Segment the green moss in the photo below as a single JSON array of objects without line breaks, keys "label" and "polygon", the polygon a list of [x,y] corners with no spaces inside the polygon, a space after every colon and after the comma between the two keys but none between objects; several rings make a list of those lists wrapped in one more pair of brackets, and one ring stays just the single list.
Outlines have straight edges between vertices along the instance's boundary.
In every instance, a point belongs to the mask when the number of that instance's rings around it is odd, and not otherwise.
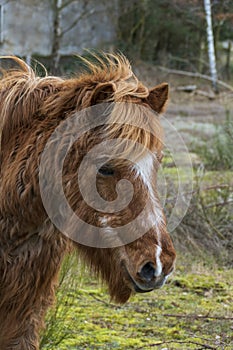
[{"label": "green moss", "polygon": [[[179,257],[180,267],[168,283],[160,290],[146,294],[133,296],[129,302],[123,306],[116,306],[110,303],[107,290],[94,282],[95,289],[93,285],[93,278],[84,270],[80,271],[77,265],[72,261],[71,269],[77,271],[73,274],[68,274],[73,277],[71,282],[65,278],[57,294],[58,302],[58,307],[49,313],[47,319],[47,328],[43,338],[41,350],[111,349],[151,349],[151,344],[162,343],[157,349],[196,349],[202,347],[191,343],[204,344],[208,338],[208,345],[216,346],[216,337],[220,336],[224,349],[231,349],[233,345],[232,323],[224,317],[233,317],[233,270],[210,269],[194,263],[188,268]],[[79,290],[79,283],[82,279],[82,286]]]}]

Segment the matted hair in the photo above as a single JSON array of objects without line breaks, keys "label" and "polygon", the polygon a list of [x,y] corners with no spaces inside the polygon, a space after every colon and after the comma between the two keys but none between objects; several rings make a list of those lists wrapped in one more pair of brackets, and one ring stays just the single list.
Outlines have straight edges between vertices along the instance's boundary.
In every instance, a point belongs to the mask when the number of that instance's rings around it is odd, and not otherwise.
[{"label": "matted hair", "polygon": [[[156,118],[146,118],[145,113],[134,105],[142,105],[142,101],[147,99],[149,95],[149,89],[140,82],[132,71],[129,61],[121,54],[106,54],[98,55],[93,53],[87,58],[78,56],[83,68],[78,77],[67,79],[51,76],[47,74],[43,77],[38,77],[33,70],[22,60],[16,57],[7,56],[2,58],[12,59],[18,67],[13,68],[9,70],[2,70],[2,77],[0,81],[0,106],[1,110],[0,127],[0,141],[4,144],[15,130],[29,124],[35,116],[42,115],[47,116],[50,118],[61,118],[61,115],[67,115],[71,112],[78,111],[98,103],[105,102],[130,102],[130,104],[118,106],[113,110],[109,119],[111,126],[106,126],[106,130],[110,137],[127,138],[141,143],[147,148],[151,148],[152,143],[156,143],[154,148],[161,148],[162,132],[160,124]],[[142,126],[142,128],[133,128],[127,123],[128,117],[133,115],[137,124]],[[152,142],[151,133],[146,131],[146,126],[157,134],[157,142],[154,137]],[[123,128],[121,123],[117,123],[120,114],[125,116],[125,124]],[[149,119],[155,125],[147,125]]]}]

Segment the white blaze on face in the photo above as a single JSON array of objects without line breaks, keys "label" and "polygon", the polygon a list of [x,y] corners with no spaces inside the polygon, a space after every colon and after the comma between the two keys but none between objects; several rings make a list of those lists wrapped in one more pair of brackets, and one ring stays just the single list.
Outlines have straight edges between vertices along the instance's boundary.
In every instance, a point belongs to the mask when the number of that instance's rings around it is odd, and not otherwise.
[{"label": "white blaze on face", "polygon": [[136,170],[136,175],[141,177],[141,178],[146,186],[148,187],[150,194],[152,194],[153,193],[151,184],[152,176],[154,168],[154,155],[150,153],[148,153],[138,161],[137,162],[134,166],[134,170]]},{"label": "white blaze on face", "polygon": [[161,241],[161,233],[160,228],[163,223],[163,215],[161,207],[159,202],[154,193],[153,187],[151,183],[153,177],[152,175],[154,170],[154,155],[147,153],[147,155],[138,161],[134,166],[134,170],[136,170],[136,175],[140,177],[144,183],[144,185],[148,188],[149,192],[150,200],[151,198],[153,204],[153,208],[147,219],[152,223],[156,230],[157,236],[157,241],[158,241],[155,254],[156,265],[156,269],[155,276],[157,277],[161,275],[163,266],[162,265],[160,257],[162,252]]},{"label": "white blaze on face", "polygon": [[155,255],[156,261],[156,267],[157,265],[156,272],[156,276],[159,276],[162,272],[162,265],[160,257],[162,252],[161,237],[161,233],[160,226],[164,224],[163,221],[163,214],[160,206],[159,205],[158,200],[155,204],[155,224],[157,235],[158,244],[157,247]]},{"label": "white blaze on face", "polygon": [[162,249],[158,244],[155,255],[156,261],[156,267],[155,276],[157,277],[161,275],[162,271],[162,265],[160,257],[162,250]]}]

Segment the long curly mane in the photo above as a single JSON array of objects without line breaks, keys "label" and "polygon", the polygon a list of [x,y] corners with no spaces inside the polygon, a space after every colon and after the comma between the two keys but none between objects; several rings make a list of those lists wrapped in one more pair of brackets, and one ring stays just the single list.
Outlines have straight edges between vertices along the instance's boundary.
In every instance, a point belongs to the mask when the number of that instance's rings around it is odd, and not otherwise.
[{"label": "long curly mane", "polygon": [[[63,117],[69,115],[73,111],[83,109],[98,103],[111,101],[118,102],[122,101],[127,102],[141,103],[142,100],[146,101],[149,95],[149,89],[141,83],[133,73],[129,62],[123,55],[105,54],[99,55],[93,54],[88,58],[78,56],[83,68],[79,76],[67,79],[47,75],[38,78],[32,68],[19,58],[10,56],[5,58],[13,60],[17,67],[9,70],[2,70],[2,77],[0,81],[0,106],[1,110],[0,129],[0,138],[2,145],[9,139],[11,134],[18,128],[22,128],[31,124],[32,121],[43,116],[49,117],[50,119]],[[117,122],[116,115],[112,114],[115,122],[115,128],[108,130],[114,138],[114,134],[120,137],[119,130],[122,137],[132,138],[149,148],[151,141],[143,130],[134,130],[134,135],[129,135],[131,129],[126,124],[124,129],[120,130]],[[158,122],[156,125],[157,132],[161,137],[161,129]],[[144,116],[137,113],[135,117],[139,118],[143,121]]]}]

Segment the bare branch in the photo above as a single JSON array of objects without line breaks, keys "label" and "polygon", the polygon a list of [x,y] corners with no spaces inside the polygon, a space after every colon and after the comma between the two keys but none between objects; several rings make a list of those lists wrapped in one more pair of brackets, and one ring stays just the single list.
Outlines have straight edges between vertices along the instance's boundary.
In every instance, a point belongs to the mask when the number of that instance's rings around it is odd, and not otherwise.
[{"label": "bare branch", "polygon": [[93,9],[90,11],[88,11],[81,13],[81,15],[76,18],[68,27],[61,32],[60,37],[60,38],[62,37],[73,28],[76,26],[79,21],[94,14],[95,13],[97,12]]},{"label": "bare branch", "polygon": [[233,204],[233,199],[231,200],[218,202],[216,203],[212,203],[208,205],[206,205],[206,207],[207,209],[215,207],[219,207],[231,204],[232,202]]},{"label": "bare branch", "polygon": [[60,11],[61,11],[72,3],[76,1],[77,0],[67,0],[66,2],[62,3],[62,5],[57,9]]},{"label": "bare branch", "polygon": [[[165,67],[161,66],[157,67],[161,70],[166,72],[170,74],[175,74],[179,75],[188,76],[190,77],[203,79],[205,80],[212,81],[212,79],[210,76],[195,72],[182,71],[182,70],[169,69]],[[233,91],[233,86],[230,85],[220,80],[217,80],[217,84],[231,91]]]},{"label": "bare branch", "polygon": [[181,318],[201,319],[211,319],[220,320],[224,320],[228,321],[229,320],[233,320],[233,317],[217,316],[209,316],[209,314],[205,315],[201,315],[191,314],[193,315],[187,314],[163,314],[162,316],[168,317]]},{"label": "bare branch", "polygon": [[107,305],[107,306],[117,310],[120,309],[121,309],[121,307],[117,305],[115,305],[111,303],[105,301],[97,297],[93,293],[89,293],[89,295],[95,299],[97,301],[105,305]]},{"label": "bare branch", "polygon": [[[147,347],[156,347],[161,345],[172,344],[192,344],[196,345],[201,346],[201,349],[208,349],[217,350],[217,348],[212,346],[208,345],[207,344],[194,341],[180,341],[173,340],[169,341],[165,341],[151,344],[147,344]],[[145,346],[137,348],[138,349],[143,349],[146,347],[143,347]]]}]

